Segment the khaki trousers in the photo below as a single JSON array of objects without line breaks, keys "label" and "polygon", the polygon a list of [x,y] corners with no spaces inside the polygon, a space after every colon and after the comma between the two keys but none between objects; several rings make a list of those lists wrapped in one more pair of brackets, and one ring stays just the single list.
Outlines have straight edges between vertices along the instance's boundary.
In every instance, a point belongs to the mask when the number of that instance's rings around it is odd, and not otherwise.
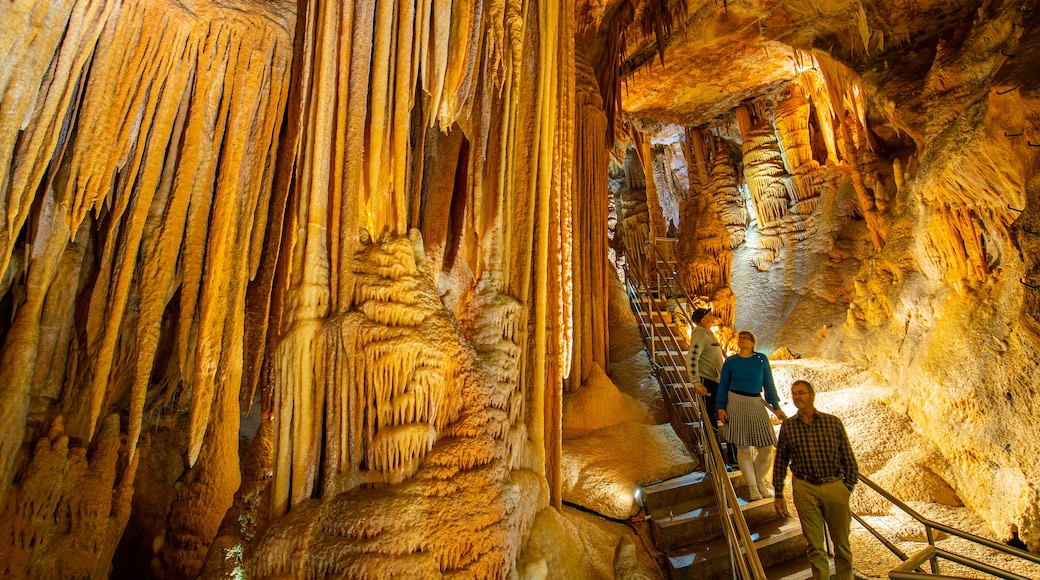
[{"label": "khaki trousers", "polygon": [[852,555],[849,540],[851,517],[849,502],[851,493],[841,480],[818,485],[812,484],[797,478],[792,478],[793,498],[804,536],[808,544],[807,557],[813,569],[813,579],[818,580],[827,580],[831,579],[829,562],[825,544],[824,523],[828,526],[835,555],[835,579],[840,580],[853,580]]}]

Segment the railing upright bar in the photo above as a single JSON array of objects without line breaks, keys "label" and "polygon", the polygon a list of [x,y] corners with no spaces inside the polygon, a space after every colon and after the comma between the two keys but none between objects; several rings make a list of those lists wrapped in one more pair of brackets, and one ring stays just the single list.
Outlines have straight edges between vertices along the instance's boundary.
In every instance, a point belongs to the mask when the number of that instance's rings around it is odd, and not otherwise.
[{"label": "railing upright bar", "polygon": [[916,573],[911,571],[918,570],[923,565],[925,561],[933,559],[936,549],[934,546],[927,546],[889,572],[890,578],[894,578],[893,573],[902,573],[911,575],[911,577],[916,577]]},{"label": "railing upright bar", "polygon": [[[926,522],[922,522],[924,525],[927,542],[930,546],[935,546],[934,534],[931,527]],[[930,560],[930,567],[932,574],[939,575],[940,573],[940,567],[937,557],[933,556]]]},{"label": "railing upright bar", "polygon": [[899,547],[886,538],[858,514],[852,513],[852,517],[863,527],[869,532],[880,542],[888,548],[892,552],[903,561],[909,560],[909,556],[904,553]]}]

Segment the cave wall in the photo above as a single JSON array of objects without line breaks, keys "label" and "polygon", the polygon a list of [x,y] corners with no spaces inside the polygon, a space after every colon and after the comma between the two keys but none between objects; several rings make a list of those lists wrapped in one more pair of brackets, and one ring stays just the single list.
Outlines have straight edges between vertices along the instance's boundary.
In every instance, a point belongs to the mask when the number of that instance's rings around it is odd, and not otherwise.
[{"label": "cave wall", "polygon": [[[0,551],[6,574],[107,575],[118,552],[158,577],[229,573],[373,574],[400,571],[498,576],[508,573],[539,509],[560,506],[561,397],[606,364],[607,168],[611,153],[640,195],[617,201],[619,247],[641,247],[677,225],[686,283],[732,327],[754,327],[765,347],[862,363],[901,389],[893,402],[952,464],[951,486],[998,530],[1015,520],[1034,549],[1038,540],[1037,326],[1037,48],[1031,41],[1040,21],[1031,1],[923,2],[913,8],[866,6],[852,22],[836,7],[817,7],[818,28],[795,26],[794,3],[765,19],[750,6],[690,2],[689,18],[706,18],[702,33],[664,55],[666,25],[628,2],[253,3],[77,0],[14,0],[0,16],[0,355]],[[684,89],[715,88],[713,100],[680,123],[646,101],[667,91],[662,80],[690,57],[713,74],[701,84],[676,74]],[[647,73],[625,61],[627,28],[638,17],[656,48],[626,54],[660,66]],[[664,126],[679,140],[664,146],[649,134]]]},{"label": "cave wall", "polygon": [[[912,46],[874,53],[788,49],[798,63],[792,79],[767,86],[762,96],[748,98],[704,125],[686,126],[679,140],[644,119],[638,124],[686,148],[687,168],[673,173],[691,183],[688,191],[676,191],[686,209],[678,231],[688,291],[732,314],[725,326],[756,330],[762,350],[788,349],[797,356],[834,359],[864,365],[897,389],[892,407],[912,419],[915,429],[936,445],[951,468],[948,481],[966,504],[983,515],[998,537],[1016,522],[1028,544],[1037,547],[1040,479],[1034,459],[1040,451],[1036,345],[1034,235],[1037,147],[1037,76],[1033,70],[1037,19],[1031,3],[983,2],[948,27]],[[704,267],[698,256],[719,253],[715,222],[729,230],[732,279]],[[668,202],[649,210],[669,215]],[[649,105],[632,116],[654,115]]]}]

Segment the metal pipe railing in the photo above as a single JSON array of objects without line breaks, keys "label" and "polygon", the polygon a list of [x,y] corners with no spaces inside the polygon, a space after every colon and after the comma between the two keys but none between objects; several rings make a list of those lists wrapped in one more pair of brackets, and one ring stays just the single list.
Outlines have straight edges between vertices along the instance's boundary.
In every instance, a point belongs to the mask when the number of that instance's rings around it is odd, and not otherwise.
[{"label": "metal pipe railing", "polygon": [[[943,558],[1001,578],[1012,580],[1026,580],[1022,576],[977,560],[936,548],[933,531],[937,530],[989,548],[1008,555],[1040,564],[1040,556],[928,519],[860,473],[859,480],[911,517],[923,525],[925,529],[928,546],[909,558],[885,540],[881,541],[898,557],[905,561],[889,573],[889,578],[954,578],[940,575],[938,558]],[[930,563],[931,575],[917,571],[926,560]],[[877,538],[881,535],[860,518],[855,518]]]}]

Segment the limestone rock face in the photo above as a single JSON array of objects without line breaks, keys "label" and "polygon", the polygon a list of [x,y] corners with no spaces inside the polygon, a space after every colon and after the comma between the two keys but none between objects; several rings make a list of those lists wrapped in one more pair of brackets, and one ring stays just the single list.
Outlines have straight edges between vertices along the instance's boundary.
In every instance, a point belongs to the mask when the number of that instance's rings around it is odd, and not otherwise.
[{"label": "limestone rock face", "polygon": [[[1040,391],[1035,370],[1040,362],[1040,18],[1032,0],[803,1],[629,0],[422,0],[395,2],[92,0],[12,0],[0,12],[0,509],[0,559],[7,575],[105,576],[118,571],[176,578],[229,572],[279,576],[301,561],[309,575],[402,572],[485,577],[550,574],[558,555],[522,554],[573,532],[561,518],[565,496],[623,519],[632,513],[631,487],[693,465],[666,422],[636,332],[612,328],[620,319],[614,276],[622,263],[646,281],[657,274],[657,257],[676,258],[690,298],[715,308],[723,338],[751,327],[765,352],[783,347],[826,382],[833,365],[864,369],[862,407],[837,405],[853,419],[884,417],[895,433],[915,432],[926,443],[922,454],[904,453],[878,437],[862,447],[877,474],[914,499],[965,504],[998,534],[1014,522],[1031,548],[1040,550]],[[647,461],[628,469],[598,447],[612,444]],[[916,485],[901,485],[894,473],[910,465],[927,467]],[[612,568],[582,562],[580,574],[607,575]],[[611,531],[605,556],[610,561],[621,536]]]}]

